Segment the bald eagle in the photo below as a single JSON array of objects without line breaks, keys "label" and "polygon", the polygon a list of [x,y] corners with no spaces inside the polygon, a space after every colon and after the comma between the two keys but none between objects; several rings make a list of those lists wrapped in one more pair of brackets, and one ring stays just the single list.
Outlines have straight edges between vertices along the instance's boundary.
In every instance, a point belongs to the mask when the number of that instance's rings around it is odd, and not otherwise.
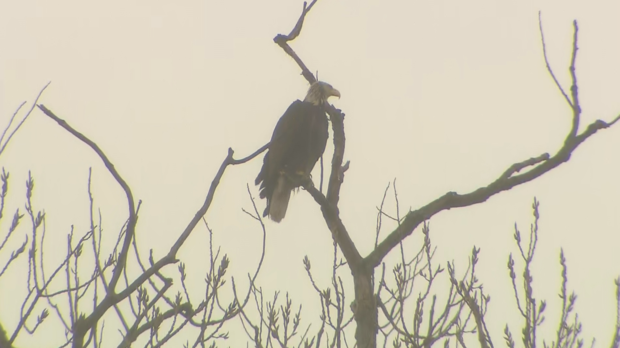
[{"label": "bald eagle", "polygon": [[265,154],[262,168],[255,181],[256,186],[260,184],[260,198],[266,198],[267,204],[262,216],[269,216],[274,222],[280,222],[285,216],[292,190],[300,186],[301,179],[309,176],[318,160],[323,155],[328,137],[328,120],[326,116],[324,106],[328,98],[332,96],[340,97],[340,93],[329,84],[320,81],[312,84],[304,100],[297,100],[292,103],[278,122],[274,130],[268,152]]}]

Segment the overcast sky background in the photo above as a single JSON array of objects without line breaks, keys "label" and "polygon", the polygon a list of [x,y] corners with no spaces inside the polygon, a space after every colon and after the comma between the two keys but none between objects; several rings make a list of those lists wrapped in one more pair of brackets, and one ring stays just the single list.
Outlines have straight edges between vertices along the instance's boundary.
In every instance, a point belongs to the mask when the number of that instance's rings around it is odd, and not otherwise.
[{"label": "overcast sky background", "polygon": [[[597,119],[610,120],[620,113],[620,21],[620,2],[467,0],[415,1],[320,0],[308,16],[302,34],[291,45],[311,70],[340,90],[342,97],[333,104],[345,112],[346,160],[352,161],[341,190],[340,215],[363,256],[373,248],[376,212],[387,183],[396,178],[402,215],[450,191],[466,193],[492,181],[513,163],[559,149],[570,127],[571,112],[545,69],[538,26],[538,10],[542,11],[549,59],[560,81],[568,91],[573,18],[579,20],[579,53],[577,65],[584,126]],[[44,84],[53,81],[39,101],[101,146],[142,202],[137,234],[144,256],[152,249],[157,259],[166,253],[200,206],[229,146],[239,158],[266,144],[279,117],[293,100],[303,98],[308,87],[296,64],[272,40],[277,33],[289,33],[301,12],[301,0],[240,1],[43,1],[0,1],[0,118],[4,125],[22,100],[32,101]],[[523,233],[529,231],[533,196],[541,201],[540,235],[534,270],[535,296],[549,301],[542,337],[553,339],[559,315],[560,247],[566,252],[570,288],[578,294],[577,307],[587,343],[595,336],[598,346],[609,345],[616,317],[613,280],[620,275],[620,202],[620,126],[596,134],[575,152],[570,161],[533,182],[501,194],[480,205],[443,212],[431,220],[431,237],[437,249],[436,262],[456,261],[462,273],[473,245],[481,248],[478,277],[492,298],[487,319],[496,345],[502,345],[502,329],[508,321],[519,344],[521,325],[506,268],[508,254],[517,252],[512,237],[515,221]],[[88,168],[92,166],[94,202],[103,214],[104,244],[110,247],[127,216],[125,196],[95,154],[39,111],[33,112],[0,160],[0,165],[11,173],[7,210],[1,229],[5,234],[14,210],[24,205],[24,183],[30,170],[36,182],[33,205],[47,213],[47,256],[50,270],[62,259],[71,225],[81,234],[89,230],[87,185]],[[319,209],[308,194],[301,191],[293,197],[283,223],[267,222],[267,251],[259,282],[269,298],[276,288],[304,304],[303,321],[318,330],[318,299],[303,270],[302,257],[308,254],[321,287],[328,287],[332,240]],[[246,164],[228,169],[206,218],[215,234],[214,243],[232,259],[229,273],[244,287],[260,256],[261,229],[241,209],[252,209],[245,184],[259,197],[253,182],[262,164],[262,156]],[[196,304],[200,301],[208,259],[206,228],[198,227],[181,250],[179,258],[187,264],[188,283]],[[0,279],[0,321],[10,333],[14,329],[25,286],[25,257]],[[64,336],[53,315],[34,339],[21,332],[19,347],[59,346]],[[405,245],[412,255],[421,245],[419,229]],[[226,346],[246,345],[245,335],[235,330]],[[116,347],[117,333],[113,329],[105,341]],[[23,242],[26,226],[22,227],[12,246]],[[325,163],[329,165],[333,148],[330,135]],[[109,312],[105,324],[112,326],[116,314]],[[175,265],[164,272],[176,277]],[[9,256],[3,249],[0,265]],[[257,201],[261,213],[264,201]]]}]

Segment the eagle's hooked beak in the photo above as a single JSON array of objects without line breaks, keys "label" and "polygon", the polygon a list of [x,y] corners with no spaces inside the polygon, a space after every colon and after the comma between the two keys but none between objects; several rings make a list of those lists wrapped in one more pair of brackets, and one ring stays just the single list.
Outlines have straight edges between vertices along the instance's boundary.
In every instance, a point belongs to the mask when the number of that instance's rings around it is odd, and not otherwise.
[{"label": "eagle's hooked beak", "polygon": [[330,95],[331,96],[337,97],[340,98],[341,96],[340,92],[337,89],[333,88],[332,89]]}]

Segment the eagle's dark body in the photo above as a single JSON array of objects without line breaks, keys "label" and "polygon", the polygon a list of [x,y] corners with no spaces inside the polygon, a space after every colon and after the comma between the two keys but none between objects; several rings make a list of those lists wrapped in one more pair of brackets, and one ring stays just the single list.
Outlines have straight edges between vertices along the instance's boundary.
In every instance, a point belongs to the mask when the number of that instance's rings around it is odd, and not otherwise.
[{"label": "eagle's dark body", "polygon": [[292,103],[278,122],[273,133],[269,150],[265,156],[262,168],[256,179],[255,183],[260,185],[260,198],[267,198],[267,205],[263,215],[269,215],[272,220],[279,222],[284,218],[292,191],[300,185],[301,178],[309,176],[318,160],[323,155],[328,137],[328,121],[324,107],[326,99],[331,96],[340,96],[339,92],[324,82],[318,82],[312,85],[304,101],[297,100]]}]

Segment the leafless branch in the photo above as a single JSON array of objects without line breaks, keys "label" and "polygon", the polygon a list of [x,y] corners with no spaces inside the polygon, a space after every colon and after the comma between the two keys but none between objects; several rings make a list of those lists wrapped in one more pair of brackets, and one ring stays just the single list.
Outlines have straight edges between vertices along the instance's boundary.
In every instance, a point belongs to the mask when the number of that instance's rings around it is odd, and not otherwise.
[{"label": "leafless branch", "polygon": [[484,319],[483,313],[475,298],[471,296],[471,293],[462,283],[459,288],[459,292],[463,298],[465,302],[470,309],[475,321],[478,335],[478,340],[482,348],[491,348],[494,346],[490,340]]},{"label": "leafless branch", "polygon": [[51,110],[41,104],[37,106],[46,115],[58,123],[62,127],[74,136],[92,148],[101,159],[108,170],[124,191],[127,197],[129,213],[129,220],[127,230],[121,251],[117,261],[117,266],[114,271],[111,279],[109,285],[108,293],[114,293],[119,280],[125,267],[128,252],[135,230],[137,219],[133,195],[129,186],[117,171],[114,166],[97,144],[73,128],[65,121],[56,116]]},{"label": "leafless branch", "polygon": [[26,238],[24,242],[23,242],[21,246],[13,251],[12,252],[10,256],[2,270],[0,272],[0,277],[2,276],[9,267],[13,261],[17,259],[20,255],[22,255],[25,250],[26,246],[28,242],[28,236],[26,236]]},{"label": "leafless branch", "polygon": [[[533,180],[550,171],[561,164],[568,161],[573,153],[581,143],[600,130],[610,127],[620,119],[620,115],[610,122],[598,120],[589,125],[583,133],[577,135],[577,129],[579,125],[580,111],[576,78],[574,74],[577,49],[577,22],[575,21],[574,26],[573,49],[570,70],[573,76],[572,101],[571,107],[573,111],[573,126],[561,149],[554,155],[543,154],[537,157],[514,164],[507,169],[498,179],[486,186],[466,194],[448,193],[417,210],[409,212],[401,225],[386,238],[368,255],[364,261],[370,267],[376,267],[387,254],[405,238],[412,233],[421,222],[429,219],[433,216],[442,211],[460,207],[465,207],[484,202],[491,197],[499,193]],[[533,165],[537,165],[530,170],[518,175],[514,175],[524,168]],[[562,90],[558,83],[558,87]]]},{"label": "leafless branch", "polygon": [[384,193],[380,206],[376,209],[378,210],[377,217],[375,236],[375,242],[374,246],[377,247],[380,233],[382,225],[383,209],[388,190],[390,186],[390,185],[389,181],[388,184],[384,192]]},{"label": "leafless branch", "polygon": [[[19,322],[10,339],[10,342],[14,342],[21,329],[26,325],[26,321],[32,313],[39,299],[43,297],[46,292],[48,287],[62,268],[69,262],[71,257],[75,256],[82,244],[89,238],[92,231],[88,231],[78,242],[64,260],[51,275],[48,279],[44,279],[44,283],[40,286],[36,284],[33,284],[29,293],[24,300],[22,307],[22,312],[20,322]],[[27,302],[32,294],[35,296],[25,310]]]},{"label": "leafless branch", "polygon": [[[434,267],[432,263],[434,252],[430,239],[430,230],[429,225],[425,224],[423,229],[424,237],[424,243],[414,257],[410,257],[402,252],[400,261],[393,269],[393,286],[388,285],[385,279],[385,263],[382,264],[382,274],[377,293],[377,303],[384,320],[379,326],[384,336],[385,347],[391,334],[396,334],[396,341],[406,343],[406,347],[422,347],[429,348],[442,339],[446,342],[451,337],[458,337],[471,332],[477,327],[468,324],[469,318],[474,316],[471,310],[467,312],[467,306],[461,294],[463,289],[471,293],[475,291],[481,291],[481,286],[476,284],[475,271],[478,249],[473,249],[470,265],[461,280],[457,280],[453,265],[448,263],[451,284],[448,295],[443,306],[438,304],[437,295],[431,295],[431,288],[436,284],[435,280],[444,270],[441,266]],[[406,307],[409,302],[414,302],[412,323],[408,323],[405,319],[411,315]],[[486,303],[486,299],[477,307],[482,319]],[[416,300],[412,301],[411,297],[414,291],[416,285],[418,296]],[[457,284],[464,284],[460,289]],[[470,296],[475,301],[475,296]],[[397,224],[397,218],[393,221]],[[406,266],[402,266],[403,261]],[[488,337],[488,332],[484,334]]]},{"label": "leafless branch", "polygon": [[129,247],[134,233],[137,220],[137,214],[130,188],[117,171],[102,150],[91,140],[73,128],[43,105],[39,105],[39,109],[80,140],[88,145],[97,153],[116,180],[126,193],[129,207],[129,218],[125,237],[115,270],[106,295],[93,312],[82,320],[77,322],[73,329],[73,347],[82,347],[84,335],[93,328],[106,311],[112,306],[122,301],[139,288],[145,282],[165,266],[177,262],[176,257],[177,252],[189,236],[200,220],[206,213],[212,202],[217,188],[226,168],[230,165],[242,164],[252,159],[268,148],[269,144],[264,146],[248,157],[237,160],[232,157],[234,152],[231,148],[212,182],[203,205],[198,211],[166,255],[155,262],[122,291],[115,293],[115,285],[118,281],[124,269]]},{"label": "leafless branch", "polygon": [[578,48],[578,25],[576,19],[573,22],[574,29],[573,40],[572,54],[571,61],[569,69],[571,76],[572,83],[571,88],[571,93],[573,108],[573,119],[572,128],[570,134],[571,138],[576,136],[579,130],[580,115],[582,110],[580,104],[578,92],[578,86],[576,74],[576,70],[575,66]]},{"label": "leafless branch", "polygon": [[32,112],[42,94],[49,85],[52,82],[50,81],[41,89],[34,101],[31,107],[28,111],[24,117],[16,127],[12,130],[4,143],[2,143],[7,132],[12,124],[15,117],[26,102],[24,101],[17,109],[12,116],[9,122],[0,137],[0,156],[4,152],[11,139],[14,135],[21,127],[28,118]]},{"label": "leafless branch", "polygon": [[[18,107],[11,117],[2,134],[0,137],[0,145],[3,143],[6,133],[10,128],[16,116],[24,105],[26,104],[26,101],[23,101]],[[13,131],[14,134],[17,131]],[[0,153],[1,155],[1,151]]]},{"label": "leafless branch", "polygon": [[300,35],[304,20],[309,11],[312,9],[317,0],[313,0],[309,6],[304,2],[302,13],[297,22],[295,26],[288,35],[279,34],[274,38],[274,42],[280,46],[288,55],[292,57],[302,70],[302,74],[310,84],[316,82],[316,78],[314,76],[288,44],[288,42],[294,40]]},{"label": "leafless branch", "polygon": [[[535,253],[539,230],[538,224],[539,220],[539,202],[534,198],[533,209],[534,221],[531,226],[529,240],[525,249],[522,244],[521,234],[516,226],[513,235],[523,262],[523,269],[522,273],[523,288],[521,297],[516,282],[515,261],[511,254],[509,258],[508,267],[518,310],[524,321],[523,328],[521,329],[524,346],[528,348],[534,348],[538,346],[538,328],[545,320],[546,301],[537,299],[534,295],[532,274],[531,269]],[[580,338],[581,330],[581,324],[577,314],[573,313],[577,297],[574,293],[568,294],[567,287],[568,280],[566,259],[563,250],[560,253],[560,263],[562,270],[561,274],[562,280],[559,296],[561,300],[561,309],[556,338],[549,346],[543,339],[542,343],[545,348],[581,348],[584,341]],[[514,348],[515,344],[512,334],[507,324],[504,330],[504,338],[509,348]],[[574,314],[571,321],[571,314]]]},{"label": "leafless branch", "polygon": [[572,110],[574,108],[573,104],[561,85],[557,79],[550,65],[547,54],[543,28],[542,24],[541,11],[539,11],[539,28],[543,53],[544,58],[547,70],[553,79],[555,84],[563,96]]}]

